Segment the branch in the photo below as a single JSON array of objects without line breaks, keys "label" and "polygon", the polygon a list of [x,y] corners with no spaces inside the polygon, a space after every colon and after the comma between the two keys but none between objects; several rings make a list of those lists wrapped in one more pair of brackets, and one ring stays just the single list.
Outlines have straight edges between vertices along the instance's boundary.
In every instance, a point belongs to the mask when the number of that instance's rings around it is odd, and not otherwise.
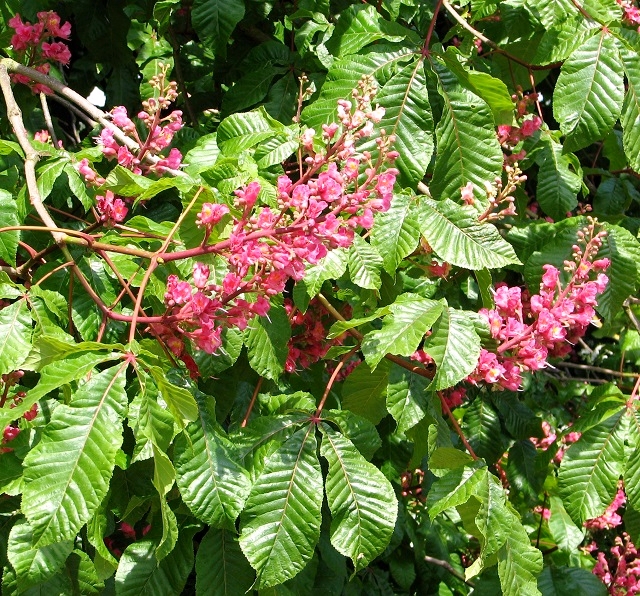
[{"label": "branch", "polygon": [[466,580],[464,574],[455,569],[451,564],[451,563],[445,560],[439,559],[426,555],[424,555],[425,562],[440,566],[447,570],[450,573],[461,580],[466,584],[472,587],[475,585],[471,582]]}]

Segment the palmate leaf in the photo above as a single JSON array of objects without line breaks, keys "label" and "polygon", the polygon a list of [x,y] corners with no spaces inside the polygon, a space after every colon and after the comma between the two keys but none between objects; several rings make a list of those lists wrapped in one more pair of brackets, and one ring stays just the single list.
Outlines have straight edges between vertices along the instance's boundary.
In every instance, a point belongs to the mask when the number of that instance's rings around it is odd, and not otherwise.
[{"label": "palmate leaf", "polygon": [[5,374],[19,369],[28,356],[31,346],[31,338],[33,333],[32,322],[26,299],[21,299],[0,310],[0,374]]},{"label": "palmate leaf", "polygon": [[325,487],[329,508],[332,514],[331,531],[331,544],[342,554],[351,558],[356,571],[365,567],[386,548],[394,529],[397,517],[398,505],[392,486],[379,469],[365,460],[352,443],[325,423],[321,423],[319,427],[322,433],[321,453],[329,465]]},{"label": "palmate leaf", "polygon": [[241,517],[240,547],[257,573],[257,587],[261,589],[280,584],[298,574],[311,559],[320,534],[322,495],[322,475],[316,453],[315,425],[308,425],[295,433],[267,458],[264,469],[254,484]]},{"label": "palmate leaf", "polygon": [[405,356],[409,356],[414,353],[426,333],[442,313],[443,307],[441,302],[427,299],[415,294],[406,293],[399,296],[388,308],[390,312],[383,318],[383,325],[381,329],[372,331],[366,334],[362,343],[362,351],[369,367],[373,370],[384,357],[388,353]]},{"label": "palmate leaf", "polygon": [[459,84],[454,74],[438,60],[433,60],[432,65],[439,82],[438,90],[444,100],[443,115],[436,128],[437,152],[432,182],[430,188],[432,195],[438,199],[460,199],[460,189],[470,182],[474,184],[474,194],[478,201],[486,201],[485,181],[491,183],[502,172],[503,154],[495,132],[493,116],[489,107],[481,98]]},{"label": "palmate leaf", "polygon": [[415,215],[414,198],[407,194],[394,195],[389,211],[376,214],[374,226],[371,232],[370,243],[376,248],[383,259],[383,266],[388,275],[394,275],[399,263],[416,249],[420,238],[420,230],[419,223]]},{"label": "palmate leaf", "polygon": [[448,199],[437,201],[427,198],[422,200],[419,209],[419,221],[422,234],[439,257],[453,265],[473,270],[499,268],[520,263],[511,245],[503,239],[493,224],[478,222],[477,213],[473,208],[460,205]]},{"label": "palmate leaf", "polygon": [[559,472],[559,495],[563,501],[567,512],[579,527],[587,519],[602,515],[616,494],[618,480],[623,471],[624,459],[624,442],[628,420],[622,408],[620,411],[583,433],[580,439],[568,448],[563,458]]},{"label": "palmate leaf", "polygon": [[19,519],[11,529],[7,545],[7,557],[16,572],[18,589],[22,592],[31,587],[46,581],[55,575],[63,566],[66,559],[73,549],[73,542],[69,540],[63,541],[39,548],[33,546],[33,532],[28,522],[24,519]]},{"label": "palmate leaf", "polygon": [[27,455],[24,461],[24,484],[22,510],[32,526],[35,546],[44,546],[73,538],[99,507],[106,494],[115,463],[116,453],[122,442],[122,421],[128,401],[124,388],[126,364],[120,364],[95,375],[75,393],[69,406],[61,404],[56,407],[49,422],[44,428],[41,440]]},{"label": "palmate leaf", "polygon": [[197,518],[211,526],[235,530],[235,521],[240,512],[249,493],[250,485],[248,472],[233,460],[229,441],[218,426],[215,419],[215,411],[210,411],[209,406],[215,410],[215,404],[206,404],[206,397],[200,393],[199,402],[199,420],[188,425],[175,441],[175,455],[176,481],[183,500]]},{"label": "palmate leaf", "polygon": [[563,66],[554,91],[553,100],[554,117],[560,124],[561,131],[565,134],[564,152],[572,152],[587,146],[603,138],[611,130],[621,113],[624,92],[623,77],[623,66],[613,39],[604,28],[599,34],[591,37],[572,53]]},{"label": "palmate leaf", "polygon": [[473,323],[465,312],[445,306],[440,317],[434,325],[430,336],[425,340],[424,349],[433,359],[436,365],[436,372],[430,388],[436,390],[446,389],[453,386],[468,376],[476,367],[480,353],[480,340]]},{"label": "palmate leaf", "polygon": [[227,530],[211,528],[200,542],[196,558],[196,596],[244,596],[249,590],[255,579],[255,573],[241,551],[235,533]]}]

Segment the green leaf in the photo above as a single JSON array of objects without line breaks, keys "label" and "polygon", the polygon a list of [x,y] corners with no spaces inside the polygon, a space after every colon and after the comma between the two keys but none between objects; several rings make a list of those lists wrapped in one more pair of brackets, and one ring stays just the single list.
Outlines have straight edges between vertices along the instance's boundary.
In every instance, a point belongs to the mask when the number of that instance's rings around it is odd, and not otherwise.
[{"label": "green leaf", "polygon": [[[11,231],[5,230],[0,233],[0,258],[13,267],[16,265],[16,256],[18,245],[20,238],[20,231],[16,230]],[[18,226],[20,222],[18,218],[18,211],[16,202],[7,191],[0,190],[0,227]]]},{"label": "green leaf", "polygon": [[122,555],[115,577],[116,596],[173,596],[181,594],[189,574],[192,570],[194,558],[193,551],[193,536],[198,527],[181,527],[179,538],[175,549],[159,563],[154,554],[158,543],[151,540],[142,540],[129,545]]},{"label": "green leaf", "polygon": [[390,369],[387,391],[386,408],[396,421],[398,432],[403,433],[417,424],[424,418],[427,410],[425,391],[431,380],[411,372],[394,363]]},{"label": "green leaf", "polygon": [[418,220],[416,216],[412,197],[407,194],[394,195],[389,211],[376,214],[374,226],[371,232],[370,242],[377,250],[383,259],[383,265],[386,272],[393,276],[400,262],[415,250],[420,238],[420,229]]},{"label": "green leaf", "polygon": [[74,166],[70,162],[64,167],[64,171],[67,176],[69,187],[71,191],[79,200],[86,211],[89,211],[95,203],[94,199],[87,193],[87,185],[84,178]]},{"label": "green leaf", "polygon": [[384,357],[388,353],[405,356],[411,356],[416,350],[423,339],[425,334],[440,316],[443,310],[442,303],[424,298],[416,294],[406,293],[399,296],[393,304],[388,307],[389,314],[384,317],[381,329],[372,331],[366,334],[362,343],[362,351],[369,367],[373,370]]},{"label": "green leaf", "polygon": [[304,568],[311,558],[320,535],[320,528],[322,497],[322,475],[316,453],[315,425],[308,425],[298,431],[267,458],[264,469],[253,486],[241,518],[240,547],[257,573],[257,587],[264,588],[277,585],[295,576]]},{"label": "green leaf", "polygon": [[640,118],[640,66],[635,52],[625,51],[621,52],[623,60],[625,72],[627,77],[627,90],[625,94],[621,117],[621,122],[623,133],[623,143],[624,151],[629,163],[630,167],[637,172],[640,171],[640,131],[638,128],[637,123]]},{"label": "green leaf", "polygon": [[358,55],[354,55],[334,61],[330,68],[318,98],[302,111],[302,121],[310,127],[319,130],[323,124],[337,121],[336,101],[340,99],[348,98],[363,76],[374,76],[379,85],[383,85],[397,72],[396,65],[398,61],[405,62],[414,58],[413,53],[404,49],[396,51],[378,51],[375,47]]},{"label": "green leaf", "polygon": [[186,386],[180,386],[172,381],[182,382],[176,374],[168,378],[166,374],[160,367],[149,367],[149,372],[153,378],[164,400],[178,422],[185,421],[195,421],[198,417],[198,407],[191,391]]},{"label": "green leaf", "polygon": [[152,445],[154,469],[153,484],[157,491],[159,496],[160,509],[162,521],[162,535],[155,552],[156,558],[160,561],[173,551],[178,537],[178,529],[176,516],[167,501],[166,496],[172,488],[174,483],[176,474],[172,463],[168,456],[155,445]]},{"label": "green leaf", "polygon": [[428,494],[427,504],[430,518],[434,520],[436,516],[450,508],[459,506],[467,502],[472,495],[475,494],[478,483],[483,479],[483,472],[474,467],[466,466],[457,468],[435,481]]},{"label": "green leaf", "polygon": [[390,35],[382,30],[383,23],[388,25],[384,28],[389,30],[392,23],[384,21],[373,6],[352,5],[339,13],[339,18],[330,40],[327,44],[327,49],[333,56],[341,57],[356,53],[364,47],[378,40],[383,39],[390,41],[400,41],[411,32],[407,29],[405,35],[402,35],[402,28],[396,24],[396,35]]},{"label": "green leaf", "polygon": [[361,288],[378,290],[381,284],[380,273],[382,268],[383,262],[382,258],[374,246],[365,241],[361,236],[355,235],[353,243],[349,252],[348,263],[352,281]]},{"label": "green leaf", "polygon": [[255,578],[253,570],[240,549],[235,532],[211,528],[201,541],[196,556],[196,596],[243,596],[250,590]]},{"label": "green leaf", "polygon": [[560,123],[561,130],[565,135],[564,152],[573,152],[603,138],[610,131],[620,115],[624,97],[623,66],[613,39],[605,28],[599,34],[588,39],[577,49],[571,55],[563,65],[554,90],[553,99],[554,118]]},{"label": "green leaf", "polygon": [[548,523],[552,535],[558,547],[563,550],[570,552],[574,552],[584,540],[585,534],[585,528],[576,526],[565,510],[562,500],[559,497],[553,496],[550,499],[550,507],[551,516]]},{"label": "green leaf", "polygon": [[446,307],[433,327],[431,335],[425,340],[424,349],[433,359],[436,365],[436,371],[430,389],[439,390],[454,386],[469,375],[476,367],[480,353],[480,339],[475,329],[473,322],[464,311]]},{"label": "green leaf", "polygon": [[473,270],[499,268],[520,263],[511,245],[502,238],[493,224],[479,222],[475,211],[472,207],[459,205],[448,199],[437,201],[427,198],[422,200],[419,213],[421,232],[434,251],[445,261],[457,266]]},{"label": "green leaf", "polygon": [[503,438],[503,433],[498,414],[489,401],[479,396],[468,407],[463,420],[463,430],[476,454],[491,463],[496,462],[502,455],[506,448]]},{"label": "green leaf", "polygon": [[433,132],[434,126],[431,107],[429,101],[423,64],[421,60],[415,60],[405,66],[383,83],[375,99],[376,103],[385,108],[385,115],[376,126],[372,137],[360,146],[360,151],[370,150],[374,159],[378,154],[376,142],[382,129],[387,134],[394,134],[396,139],[392,147],[400,154],[393,164],[400,172],[400,183],[404,186],[414,186],[421,181],[430,162],[434,148]]},{"label": "green leaf", "polygon": [[115,463],[116,454],[122,443],[122,420],[127,404],[127,397],[124,389],[126,364],[120,364],[95,375],[74,394],[70,405],[61,404],[56,407],[43,431],[41,440],[27,455],[24,461],[24,485],[22,510],[32,527],[36,546],[43,546],[64,540],[73,539],[82,526],[90,519],[106,495]]},{"label": "green leaf", "polygon": [[188,164],[185,170],[190,176],[193,176],[202,170],[211,167],[216,161],[220,154],[220,150],[217,144],[217,133],[212,133],[198,138],[195,145],[184,157],[184,162]]},{"label": "green leaf", "polygon": [[382,444],[380,437],[375,427],[369,420],[350,411],[345,409],[341,410],[331,410],[323,412],[323,419],[331,421],[335,423],[342,434],[354,443],[359,452],[368,460],[370,460]]},{"label": "green leaf", "polygon": [[37,187],[41,200],[45,200],[51,192],[57,180],[61,175],[69,161],[68,157],[56,157],[45,162],[37,168]]},{"label": "green leaf", "polygon": [[538,162],[540,166],[538,176],[536,198],[544,211],[555,220],[564,219],[569,211],[573,210],[578,204],[577,195],[582,186],[582,170],[576,157],[572,154],[563,154],[563,146],[545,135],[544,140],[544,147],[538,155]]},{"label": "green leaf", "polygon": [[283,67],[276,67],[270,61],[255,68],[250,70],[235,83],[224,95],[222,104],[222,108],[225,113],[237,112],[250,107],[263,100],[267,93],[275,76],[279,74],[284,74],[285,70]]},{"label": "green leaf", "polygon": [[230,37],[237,24],[243,19],[245,11],[245,5],[243,0],[194,0],[191,12],[191,20],[200,40],[213,49],[216,55],[225,58],[227,45]]},{"label": "green leaf", "polygon": [[40,379],[37,385],[29,391],[21,403],[11,410],[0,410],[0,426],[4,426],[30,409],[32,405],[48,394],[62,386],[83,378],[97,365],[108,360],[113,360],[116,355],[91,352],[73,354],[61,360],[49,364],[40,370]]},{"label": "green leaf", "polygon": [[196,517],[211,526],[234,530],[236,520],[250,491],[249,474],[233,458],[230,441],[225,437],[215,421],[215,404],[211,403],[207,407],[206,398],[200,394],[199,420],[188,425],[175,441],[175,455],[176,481],[183,500]]},{"label": "green leaf", "polygon": [[445,63],[463,85],[472,92],[483,99],[490,108],[496,125],[506,124],[511,125],[513,121],[515,104],[505,83],[500,79],[496,78],[485,72],[467,70],[460,61],[462,57],[459,49],[450,46],[442,57]]},{"label": "green leaf", "polygon": [[345,272],[347,267],[349,252],[343,248],[329,251],[327,255],[317,264],[308,268],[303,281],[298,283],[303,283],[310,298],[314,297],[320,290],[324,281],[331,279],[339,279]]},{"label": "green leaf", "polygon": [[615,496],[619,479],[623,471],[624,459],[624,443],[626,428],[626,419],[623,408],[620,411],[583,433],[580,439],[566,450],[560,467],[558,479],[559,495],[563,501],[567,512],[579,526],[586,520],[602,515]]},{"label": "green leaf", "polygon": [[337,551],[351,559],[356,571],[365,567],[376,557],[384,551],[391,538],[397,518],[398,504],[392,486],[377,467],[365,460],[352,443],[325,423],[321,423],[319,427],[323,435],[321,453],[329,465],[325,487],[328,505],[332,515],[331,530],[331,543]]},{"label": "green leaf", "polygon": [[495,132],[493,116],[487,104],[478,96],[461,86],[453,74],[438,61],[434,60],[432,64],[439,81],[438,90],[444,101],[442,117],[436,128],[437,151],[433,177],[430,187],[432,195],[438,199],[460,199],[460,189],[470,182],[474,184],[474,194],[477,200],[486,202],[485,182],[491,183],[502,174],[503,154]]},{"label": "green leaf", "polygon": [[284,126],[267,114],[263,107],[251,112],[234,114],[224,119],[220,124],[217,131],[217,143],[224,155],[236,157],[244,150],[255,146],[285,130]]},{"label": "green leaf", "polygon": [[388,361],[383,361],[373,372],[365,362],[361,364],[347,377],[342,389],[342,407],[351,411],[363,417],[377,425],[387,414],[385,403],[385,396],[387,388],[390,365]]},{"label": "green leaf", "polygon": [[248,351],[249,364],[261,376],[274,380],[278,378],[283,371],[288,353],[287,345],[290,338],[291,330],[285,309],[281,306],[272,306],[267,317],[257,317],[250,322],[249,327],[245,332],[244,341]]},{"label": "green leaf", "polygon": [[33,547],[34,537],[31,527],[26,519],[19,519],[12,528],[7,542],[7,557],[16,572],[18,589],[22,592],[38,584],[45,582],[56,574],[63,566],[67,558],[73,549],[73,543],[69,540],[61,541],[42,547]]},{"label": "green leaf", "polygon": [[66,572],[70,576],[76,593],[86,596],[98,596],[103,594],[104,584],[99,578],[97,572],[96,567],[88,554],[82,551],[75,549],[66,561]]},{"label": "green leaf", "polygon": [[0,375],[8,373],[19,369],[28,356],[31,346],[32,330],[32,322],[26,299],[21,299],[0,310]]},{"label": "green leaf", "polygon": [[507,471],[507,476],[511,485],[521,494],[533,499],[536,499],[542,487],[545,477],[542,472],[546,473],[546,469],[541,471],[536,464],[537,451],[532,442],[528,439],[523,439],[513,444],[508,451]]},{"label": "green leaf", "polygon": [[612,262],[606,272],[609,282],[605,290],[598,298],[597,310],[607,321],[611,321],[620,311],[625,300],[635,294],[640,274],[640,243],[629,231],[619,226],[605,224],[607,236],[597,258],[608,257]]},{"label": "green leaf", "polygon": [[549,565],[545,567],[538,579],[538,588],[543,596],[558,596],[569,594],[595,596],[605,596],[609,593],[605,584],[592,572],[584,568]]}]

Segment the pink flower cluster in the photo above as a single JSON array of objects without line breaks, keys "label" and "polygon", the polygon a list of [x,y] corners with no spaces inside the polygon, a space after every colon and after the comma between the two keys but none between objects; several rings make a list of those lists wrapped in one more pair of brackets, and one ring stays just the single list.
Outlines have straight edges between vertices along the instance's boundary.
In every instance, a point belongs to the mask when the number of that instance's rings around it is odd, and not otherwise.
[{"label": "pink flower cluster", "polygon": [[[56,38],[68,40],[71,32],[71,26],[69,22],[62,24],[59,16],[54,11],[37,12],[38,22],[34,24],[23,22],[21,16],[17,14],[7,22],[15,32],[11,39],[12,48],[25,59],[26,64],[44,74],[49,74],[51,61],[64,65],[68,64],[71,58],[71,52],[65,43],[53,40]],[[20,74],[11,74],[12,81],[30,85],[34,93],[52,93],[48,86],[38,83],[34,85],[28,76]]]},{"label": "pink flower cluster", "polygon": [[285,370],[290,373],[307,368],[324,357],[332,345],[341,344],[346,336],[346,334],[332,340],[326,340],[327,331],[333,320],[318,300],[312,300],[304,313],[297,309],[290,299],[285,299],[284,303],[292,328],[292,335],[288,344],[288,354],[285,366]]},{"label": "pink flower cluster", "polygon": [[[125,144],[120,144],[111,128],[103,128],[96,140],[102,148],[102,153],[109,159],[116,159],[118,164],[138,174],[147,174],[152,171],[161,174],[169,170],[178,170],[182,165],[182,155],[178,149],[172,147],[166,156],[161,153],[171,145],[174,136],[183,126],[181,110],[174,110],[162,117],[162,111],[166,112],[177,97],[177,83],[165,81],[168,68],[164,67],[161,72],[150,80],[150,85],[157,90],[158,97],[149,99],[143,102],[143,110],[136,116],[146,130],[146,139],[140,136],[137,126],[129,116],[124,106],[116,106],[110,112],[112,121],[125,135],[134,141],[137,147],[133,149]],[[83,162],[85,179],[91,183],[95,183],[95,173],[87,171],[88,165]],[[155,156],[157,158],[145,161],[145,157]]]},{"label": "pink flower cluster", "polygon": [[98,213],[101,221],[108,227],[113,227],[114,224],[122,222],[125,218],[128,212],[125,202],[121,199],[116,197],[112,191],[107,190],[104,196],[100,195],[96,196]]},{"label": "pink flower cluster", "polygon": [[[627,24],[634,26],[640,25],[640,11],[636,5],[630,0],[616,0],[619,5],[623,8],[623,21]],[[640,27],[637,28],[640,30]]]},{"label": "pink flower cluster", "polygon": [[[342,125],[329,125],[323,133],[324,149],[316,151],[312,143],[301,139],[301,145],[306,148],[306,157],[301,165],[301,176],[295,180],[284,174],[277,179],[277,208],[259,205],[260,184],[255,181],[236,191],[232,205],[204,203],[195,221],[204,231],[202,249],[222,256],[228,264],[228,272],[218,283],[209,281],[204,264],[198,264],[192,282],[181,281],[173,276],[168,279],[165,301],[168,308],[166,324],[154,326],[155,333],[164,339],[177,356],[184,353],[183,337],[188,337],[198,348],[210,353],[217,352],[221,343],[221,325],[245,329],[251,317],[266,315],[270,305],[269,298],[282,293],[288,280],[300,281],[304,276],[306,266],[316,264],[332,249],[351,246],[356,228],[371,228],[375,212],[386,211],[390,206],[397,170],[387,166],[398,155],[390,150],[390,139],[381,133],[377,158],[356,151],[356,141],[371,134],[370,122],[381,117],[381,109],[365,109],[367,104],[360,95],[354,95],[358,100],[355,112],[348,117],[344,103],[339,104]],[[229,238],[211,246],[206,245],[213,230],[224,218],[230,231]],[[368,81],[358,88],[370,101],[375,94]],[[250,293],[256,297],[252,302],[245,298]],[[354,116],[359,110],[365,115],[361,118]]]},{"label": "pink flower cluster", "polygon": [[[640,593],[640,558],[637,550],[627,533],[623,532],[622,537],[616,536],[614,546],[609,549],[610,557],[601,551],[597,553],[597,561],[592,572],[606,585],[609,593],[613,596],[630,596]],[[593,543],[586,549],[592,553],[597,549],[597,545]]]},{"label": "pink flower cluster", "polygon": [[[4,374],[0,378],[0,386],[2,389],[2,394],[0,397],[0,407],[4,406],[9,394],[10,389],[19,383],[20,379],[24,376],[24,371],[19,370]],[[0,454],[13,451],[13,448],[5,446],[9,443],[17,438],[22,430],[15,421],[7,426],[3,429],[2,439],[0,439]],[[13,394],[10,408],[14,408],[21,403],[26,394],[24,391],[18,391]],[[27,421],[31,421],[37,416],[38,410],[37,402],[26,412],[21,417]]]},{"label": "pink flower cluster", "polygon": [[[555,443],[558,438],[557,434],[552,428],[548,421],[542,421],[543,438],[532,437],[530,440],[536,448],[546,451],[549,447]],[[553,461],[559,465],[563,458],[567,447],[579,440],[581,433],[574,431],[564,433],[560,438],[560,445],[557,450]]]},{"label": "pink flower cluster", "polygon": [[624,490],[619,488],[611,504],[610,504],[602,515],[585,521],[584,526],[585,527],[590,530],[600,530],[611,529],[620,526],[622,523],[622,518],[618,512],[618,511],[626,502],[626,496]]},{"label": "pink flower cluster", "polygon": [[596,297],[605,290],[608,280],[604,272],[609,266],[609,259],[594,260],[607,233],[595,231],[596,222],[591,218],[586,228],[578,232],[579,244],[573,246],[573,261],[565,261],[565,269],[572,277],[564,289],[560,281],[560,271],[552,265],[545,265],[539,293],[531,296],[517,287],[509,287],[505,284],[498,286],[494,292],[495,308],[479,311],[489,324],[491,335],[499,344],[495,353],[482,348],[477,368],[468,379],[474,385],[482,382],[515,391],[520,388],[523,371],[534,371],[546,367],[548,357],[562,357],[570,352],[573,344],[583,335],[595,316]]}]

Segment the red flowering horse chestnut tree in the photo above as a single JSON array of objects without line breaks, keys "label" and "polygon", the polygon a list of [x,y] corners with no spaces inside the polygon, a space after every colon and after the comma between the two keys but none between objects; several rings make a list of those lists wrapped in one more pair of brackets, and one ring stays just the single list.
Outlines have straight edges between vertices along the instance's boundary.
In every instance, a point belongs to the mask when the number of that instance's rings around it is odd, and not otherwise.
[{"label": "red flowering horse chestnut tree", "polygon": [[447,0],[257,2],[224,0],[98,3],[70,0],[53,12],[44,0],[8,1],[2,11],[0,194],[0,546],[3,594],[447,594],[640,593],[640,373],[640,303],[635,295],[640,277],[640,129],[639,10],[633,1],[451,3]]}]

